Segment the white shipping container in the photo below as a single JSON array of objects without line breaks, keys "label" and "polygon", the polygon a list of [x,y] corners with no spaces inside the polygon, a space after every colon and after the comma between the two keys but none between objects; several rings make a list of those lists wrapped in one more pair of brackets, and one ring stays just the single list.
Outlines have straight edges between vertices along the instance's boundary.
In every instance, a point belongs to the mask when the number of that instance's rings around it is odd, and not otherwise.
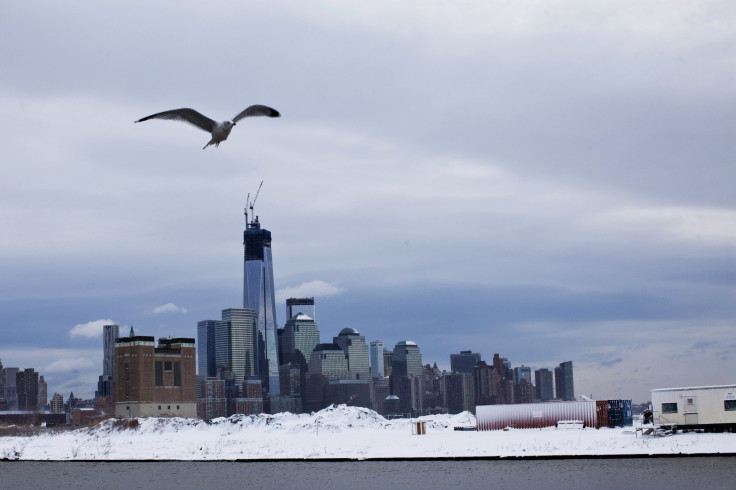
[{"label": "white shipping container", "polygon": [[572,401],[568,402],[497,405],[476,406],[476,412],[477,430],[500,430],[507,427],[516,428],[536,428],[556,426],[558,421],[580,421],[586,427],[599,427],[597,413],[597,401]]}]

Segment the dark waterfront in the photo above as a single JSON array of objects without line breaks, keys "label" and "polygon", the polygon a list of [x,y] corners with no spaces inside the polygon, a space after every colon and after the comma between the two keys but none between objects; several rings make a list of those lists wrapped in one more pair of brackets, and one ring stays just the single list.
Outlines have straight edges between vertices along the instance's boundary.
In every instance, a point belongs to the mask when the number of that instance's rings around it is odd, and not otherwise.
[{"label": "dark waterfront", "polygon": [[144,463],[122,462],[0,462],[0,487],[5,488],[160,488],[249,488],[270,489],[312,488],[496,488],[583,488],[610,489],[633,488],[685,488],[732,489],[736,484],[736,457],[678,457],[672,458],[531,460],[437,461],[294,462],[152,462]]}]

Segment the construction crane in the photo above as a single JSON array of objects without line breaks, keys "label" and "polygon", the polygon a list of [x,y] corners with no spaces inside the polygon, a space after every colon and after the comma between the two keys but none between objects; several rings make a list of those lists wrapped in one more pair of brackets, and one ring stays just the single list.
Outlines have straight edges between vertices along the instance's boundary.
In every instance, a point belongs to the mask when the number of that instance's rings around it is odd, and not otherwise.
[{"label": "construction crane", "polygon": [[254,201],[250,201],[250,193],[248,193],[246,203],[247,207],[244,210],[245,215],[246,227],[248,226],[248,208],[251,212],[251,218],[255,220],[255,216],[253,211],[255,203],[257,199],[264,181],[261,182],[253,200]]}]

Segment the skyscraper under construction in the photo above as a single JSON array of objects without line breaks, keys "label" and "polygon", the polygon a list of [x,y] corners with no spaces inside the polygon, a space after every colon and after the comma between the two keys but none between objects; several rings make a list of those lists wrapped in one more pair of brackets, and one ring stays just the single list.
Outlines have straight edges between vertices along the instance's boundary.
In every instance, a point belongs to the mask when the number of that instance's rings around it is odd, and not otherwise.
[{"label": "skyscraper under construction", "polygon": [[243,308],[248,308],[256,311],[256,353],[255,360],[257,364],[256,372],[262,381],[265,391],[270,395],[279,395],[280,391],[275,298],[271,244],[271,232],[261,228],[258,216],[253,216],[248,221],[248,213],[246,208],[246,228],[244,232],[244,279]]}]

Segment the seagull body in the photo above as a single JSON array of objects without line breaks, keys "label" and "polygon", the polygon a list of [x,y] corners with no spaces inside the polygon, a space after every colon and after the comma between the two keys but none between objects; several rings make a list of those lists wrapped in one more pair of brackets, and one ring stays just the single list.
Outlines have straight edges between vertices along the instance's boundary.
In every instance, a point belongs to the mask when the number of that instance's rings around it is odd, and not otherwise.
[{"label": "seagull body", "polygon": [[175,120],[189,123],[205,131],[211,133],[212,138],[203,148],[213,144],[218,147],[221,142],[227,139],[232,129],[236,124],[240,120],[247,117],[264,116],[271,117],[280,117],[280,113],[274,109],[263,105],[252,105],[241,112],[230,121],[217,122],[190,108],[184,108],[166,111],[147,116],[136,121],[136,123],[145,121],[151,119],[158,119]]}]

